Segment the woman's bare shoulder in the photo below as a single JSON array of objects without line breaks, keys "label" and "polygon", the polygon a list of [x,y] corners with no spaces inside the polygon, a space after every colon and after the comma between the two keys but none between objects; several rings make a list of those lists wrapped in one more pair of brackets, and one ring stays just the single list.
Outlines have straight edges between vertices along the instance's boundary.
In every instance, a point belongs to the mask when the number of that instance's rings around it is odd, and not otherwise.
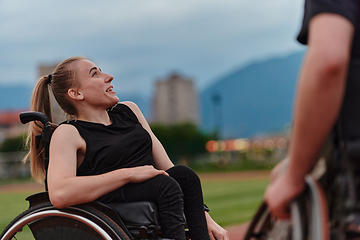
[{"label": "woman's bare shoulder", "polygon": [[70,132],[68,133],[73,133],[77,132],[78,134],[78,131],[75,126],[74,126],[70,124],[60,124],[55,130],[53,134],[57,133],[58,134],[65,133]]},{"label": "woman's bare shoulder", "polygon": [[130,101],[122,101],[124,102],[119,102],[119,104],[122,104],[127,106],[134,111],[135,110],[139,110],[139,108],[134,102]]},{"label": "woman's bare shoulder", "polygon": [[82,140],[82,138],[79,133],[75,126],[74,126],[70,124],[62,124],[56,128],[52,135],[52,142],[56,141],[57,142],[59,141],[65,143],[74,143],[74,142]]}]

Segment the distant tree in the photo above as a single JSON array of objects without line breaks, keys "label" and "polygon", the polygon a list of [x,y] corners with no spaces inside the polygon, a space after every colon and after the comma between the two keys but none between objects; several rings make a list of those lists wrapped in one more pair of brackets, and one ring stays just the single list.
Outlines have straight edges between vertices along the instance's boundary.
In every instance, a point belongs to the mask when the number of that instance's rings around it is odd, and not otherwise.
[{"label": "distant tree", "polygon": [[0,152],[9,152],[25,150],[25,146],[26,136],[25,134],[19,136],[5,139],[3,143],[0,146]]},{"label": "distant tree", "polygon": [[170,158],[174,163],[178,163],[181,160],[190,161],[194,155],[206,152],[205,146],[206,142],[212,139],[213,135],[202,133],[194,124],[188,123],[180,123],[182,124],[169,125],[155,124],[151,124],[151,128],[154,133],[160,141],[164,147]]}]

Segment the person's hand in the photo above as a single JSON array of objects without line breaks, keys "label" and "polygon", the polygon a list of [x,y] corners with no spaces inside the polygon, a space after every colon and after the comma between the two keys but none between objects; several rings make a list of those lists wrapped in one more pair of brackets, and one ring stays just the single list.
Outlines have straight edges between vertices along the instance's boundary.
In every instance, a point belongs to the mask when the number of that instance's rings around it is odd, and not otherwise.
[{"label": "person's hand", "polygon": [[271,213],[275,218],[282,219],[290,219],[290,214],[289,205],[291,201],[303,191],[305,187],[305,179],[299,181],[295,179],[286,171],[286,172],[277,176],[275,180],[273,180],[267,188],[265,194],[265,201]]},{"label": "person's hand", "polygon": [[135,183],[137,183],[145,181],[158,175],[164,175],[169,176],[169,174],[163,170],[159,170],[150,165],[145,165],[147,166],[142,166],[130,168],[128,169],[130,182]]},{"label": "person's hand", "polygon": [[271,170],[270,177],[270,182],[274,182],[277,178],[280,175],[284,173],[288,164],[289,159],[286,157],[281,161]]},{"label": "person's hand", "polygon": [[206,211],[205,216],[206,214],[206,218],[208,229],[210,240],[229,240],[228,232],[216,223],[210,216]]}]

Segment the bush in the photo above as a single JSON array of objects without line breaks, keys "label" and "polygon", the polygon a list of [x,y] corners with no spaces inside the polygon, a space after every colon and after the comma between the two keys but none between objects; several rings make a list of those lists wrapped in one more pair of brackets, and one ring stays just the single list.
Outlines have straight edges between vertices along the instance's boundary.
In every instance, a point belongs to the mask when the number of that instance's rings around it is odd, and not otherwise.
[{"label": "bush", "polygon": [[159,124],[152,124],[151,127],[152,130],[164,147],[170,158],[174,163],[183,162],[190,162],[193,156],[206,152],[205,146],[207,141],[212,140],[213,136],[209,134],[205,134],[200,131],[194,124],[188,123],[180,123],[182,124],[168,125],[170,126]]},{"label": "bush", "polygon": [[11,152],[18,151],[27,150],[25,146],[26,138],[27,137],[26,134],[21,135],[16,137],[10,138],[5,139],[4,141],[0,146],[0,152]]}]

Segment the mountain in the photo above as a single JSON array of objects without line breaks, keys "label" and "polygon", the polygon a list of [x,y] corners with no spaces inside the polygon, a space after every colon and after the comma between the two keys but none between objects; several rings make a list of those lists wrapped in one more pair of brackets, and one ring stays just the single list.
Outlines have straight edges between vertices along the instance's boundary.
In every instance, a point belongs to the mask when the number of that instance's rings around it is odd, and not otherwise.
[{"label": "mountain", "polygon": [[248,137],[267,134],[273,132],[283,131],[285,125],[291,122],[293,101],[296,83],[299,70],[305,52],[299,52],[287,56],[274,58],[254,63],[234,71],[226,76],[220,78],[212,85],[203,91],[200,96],[202,127],[203,131],[213,131],[217,129],[223,138],[235,138]]}]

